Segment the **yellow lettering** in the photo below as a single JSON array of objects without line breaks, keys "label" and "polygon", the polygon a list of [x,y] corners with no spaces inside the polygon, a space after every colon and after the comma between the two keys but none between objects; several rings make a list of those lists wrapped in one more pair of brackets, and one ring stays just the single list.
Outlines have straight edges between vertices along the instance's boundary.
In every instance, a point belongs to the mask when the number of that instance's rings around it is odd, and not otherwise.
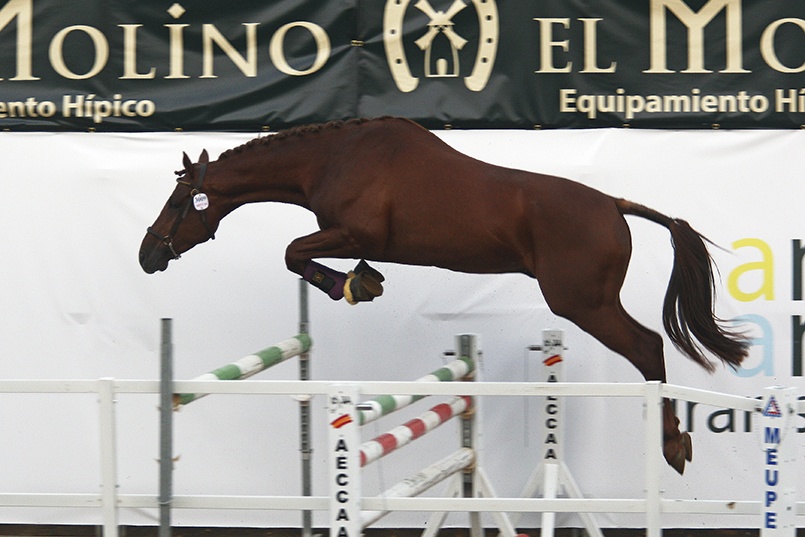
[{"label": "yellow lettering", "polygon": [[[773,283],[774,277],[773,256],[771,248],[765,241],[755,238],[748,238],[735,241],[732,245],[733,249],[752,247],[757,249],[761,255],[761,260],[745,263],[736,267],[728,276],[728,289],[731,295],[736,299],[743,302],[748,302],[756,300],[762,297],[766,300],[774,300],[774,287]],[[743,291],[739,284],[741,277],[755,271],[760,271],[761,282],[757,289],[752,291]]]}]

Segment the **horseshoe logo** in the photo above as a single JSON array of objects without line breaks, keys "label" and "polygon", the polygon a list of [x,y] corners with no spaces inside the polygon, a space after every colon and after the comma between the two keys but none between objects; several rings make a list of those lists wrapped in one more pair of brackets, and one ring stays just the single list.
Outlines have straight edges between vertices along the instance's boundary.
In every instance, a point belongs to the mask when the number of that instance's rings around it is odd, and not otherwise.
[{"label": "horseshoe logo", "polygon": [[[426,73],[427,77],[446,76],[458,76],[458,52],[468,42],[453,29],[452,18],[467,5],[464,0],[455,0],[447,11],[436,11],[427,0],[418,0],[414,6],[429,17],[428,31],[414,43],[425,53]],[[403,46],[403,22],[410,0],[387,0],[384,12],[384,42],[387,59],[395,83],[399,90],[406,93],[414,91],[420,80],[412,75]],[[475,7],[478,18],[480,39],[473,69],[470,75],[464,79],[465,86],[472,91],[480,91],[484,89],[489,79],[496,57],[499,33],[498,11],[495,0],[471,0]],[[452,46],[455,75],[450,75],[439,69],[433,74],[430,69],[430,47],[434,39],[441,32],[448,40]]]}]

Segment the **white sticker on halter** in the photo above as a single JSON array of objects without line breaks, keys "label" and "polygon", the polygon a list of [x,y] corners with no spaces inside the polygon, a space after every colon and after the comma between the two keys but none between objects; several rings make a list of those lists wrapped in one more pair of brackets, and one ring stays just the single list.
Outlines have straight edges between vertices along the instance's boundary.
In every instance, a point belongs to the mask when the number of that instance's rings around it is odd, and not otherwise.
[{"label": "white sticker on halter", "polygon": [[194,207],[197,211],[201,211],[206,210],[209,206],[209,201],[207,195],[204,193],[199,193],[193,196],[193,203]]}]

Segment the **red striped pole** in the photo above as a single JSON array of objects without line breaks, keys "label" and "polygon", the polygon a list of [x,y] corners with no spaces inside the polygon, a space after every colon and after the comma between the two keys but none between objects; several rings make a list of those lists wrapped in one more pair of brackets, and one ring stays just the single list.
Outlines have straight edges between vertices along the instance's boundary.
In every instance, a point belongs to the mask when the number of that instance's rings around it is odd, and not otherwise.
[{"label": "red striped pole", "polygon": [[422,436],[452,418],[472,408],[472,398],[468,396],[458,396],[447,402],[439,404],[417,417],[361,445],[360,452],[360,466],[362,467],[382,457]]}]

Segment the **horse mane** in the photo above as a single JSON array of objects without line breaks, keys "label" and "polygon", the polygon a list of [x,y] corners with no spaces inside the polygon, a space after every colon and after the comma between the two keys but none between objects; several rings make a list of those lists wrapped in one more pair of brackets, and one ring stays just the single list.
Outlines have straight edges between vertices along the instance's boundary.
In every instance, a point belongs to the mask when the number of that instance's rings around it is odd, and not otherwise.
[{"label": "horse mane", "polygon": [[289,139],[312,135],[322,132],[340,129],[346,126],[351,126],[376,121],[395,119],[388,116],[374,118],[356,118],[345,120],[337,120],[324,123],[304,125],[289,128],[268,136],[261,136],[253,139],[239,146],[225,151],[219,156],[219,160],[227,158],[243,152],[249,150],[268,146],[274,143]]}]

